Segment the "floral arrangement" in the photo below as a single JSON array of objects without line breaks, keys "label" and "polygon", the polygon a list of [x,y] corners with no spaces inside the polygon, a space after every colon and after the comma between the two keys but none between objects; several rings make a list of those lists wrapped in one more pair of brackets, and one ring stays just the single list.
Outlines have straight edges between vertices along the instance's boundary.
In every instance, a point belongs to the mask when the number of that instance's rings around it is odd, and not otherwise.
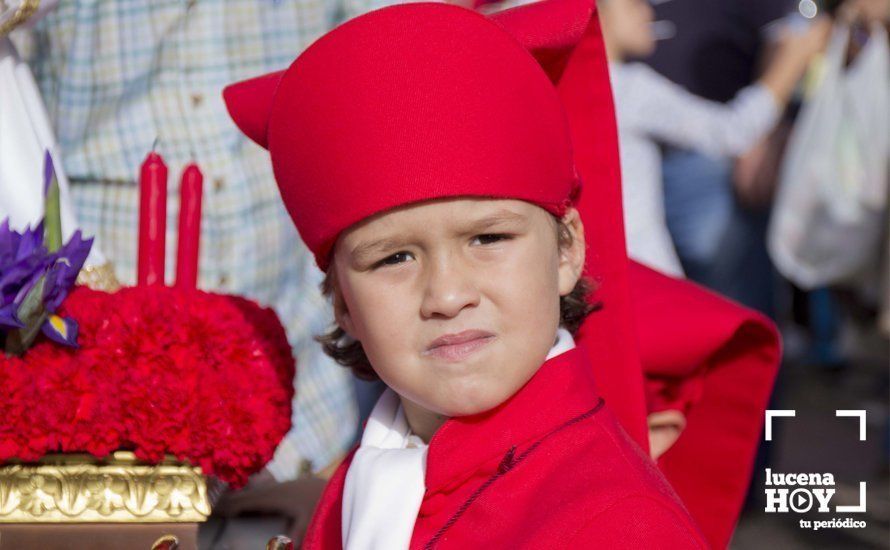
[{"label": "floral arrangement", "polygon": [[47,153],[45,160],[44,193],[46,200],[46,214],[44,220],[34,228],[27,227],[23,232],[13,232],[7,219],[0,226],[0,341],[7,355],[22,355],[41,332],[54,341],[69,346],[76,346],[78,324],[72,319],[58,315],[57,310],[76,281],[77,275],[89,253],[93,239],[83,240],[80,231],[76,231],[69,241],[63,245],[60,215],[60,193],[51,158]]},{"label": "floral arrangement", "polygon": [[275,313],[243,298],[164,287],[129,287],[110,294],[78,286],[65,301],[61,313],[79,320],[79,349],[70,349],[45,340],[34,345],[25,356],[0,358],[0,384],[5,396],[0,402],[0,463],[12,458],[28,461],[56,452],[86,452],[101,458],[118,449],[133,450],[138,458],[151,462],[160,461],[167,452],[202,468],[204,472],[238,487],[270,460],[279,441],[290,428],[294,362],[283,328]]},{"label": "floral arrangement", "polygon": [[[285,332],[275,312],[243,298],[200,291],[193,285],[197,262],[197,243],[188,250],[192,282],[171,288],[159,283],[123,288],[111,294],[73,285],[92,244],[77,233],[62,245],[58,186],[47,154],[45,191],[47,213],[42,223],[17,234],[7,223],[0,226],[0,343],[6,349],[0,356],[0,465],[10,460],[33,461],[51,453],[88,453],[101,458],[117,450],[132,450],[138,458],[154,464],[169,453],[238,488],[271,459],[280,440],[290,428],[295,364]],[[164,274],[162,255],[155,271]],[[158,248],[163,250],[162,230]]]}]

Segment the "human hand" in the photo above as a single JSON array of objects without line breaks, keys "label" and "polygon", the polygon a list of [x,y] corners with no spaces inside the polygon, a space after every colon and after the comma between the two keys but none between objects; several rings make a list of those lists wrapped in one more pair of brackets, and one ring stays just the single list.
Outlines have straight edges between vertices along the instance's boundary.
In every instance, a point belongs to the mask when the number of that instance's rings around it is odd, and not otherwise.
[{"label": "human hand", "polygon": [[679,410],[666,410],[650,413],[647,418],[647,422],[649,431],[650,455],[653,460],[656,460],[669,449],[677,440],[680,436],[686,424],[685,416]]},{"label": "human hand", "polygon": [[448,3],[472,9],[476,8],[476,0],[446,0],[446,3]]},{"label": "human hand", "polygon": [[826,47],[832,28],[832,21],[825,17],[819,17],[811,22],[805,30],[796,30],[788,28],[782,31],[778,40],[776,49],[760,81],[772,94],[779,108],[784,108],[792,94],[799,80],[803,75],[812,58]]},{"label": "human hand", "polygon": [[839,17],[844,21],[849,24],[859,21],[868,25],[873,24],[885,24],[890,23],[890,0],[846,0],[838,11]]},{"label": "human hand", "polygon": [[805,65],[817,54],[823,51],[826,47],[831,34],[833,23],[829,17],[820,16],[812,20],[806,28],[801,30],[790,28],[785,29],[779,37],[777,59],[791,60]]},{"label": "human hand", "polygon": [[733,172],[733,186],[736,197],[741,205],[748,208],[761,209],[768,206],[773,199],[779,177],[779,172],[785,150],[793,125],[787,120],[782,120],[771,133],[741,156],[736,159]]}]

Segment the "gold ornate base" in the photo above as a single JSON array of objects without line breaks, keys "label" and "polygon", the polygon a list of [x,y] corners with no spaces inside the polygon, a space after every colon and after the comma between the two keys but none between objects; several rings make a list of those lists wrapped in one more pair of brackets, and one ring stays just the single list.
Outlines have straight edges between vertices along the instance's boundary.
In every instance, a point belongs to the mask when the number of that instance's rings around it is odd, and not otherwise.
[{"label": "gold ornate base", "polygon": [[140,464],[131,452],[120,451],[103,461],[87,455],[54,455],[46,457],[36,464],[9,464],[0,468],[0,524],[7,523],[180,523],[203,522],[210,513],[206,481],[199,468],[169,459],[157,465]]}]

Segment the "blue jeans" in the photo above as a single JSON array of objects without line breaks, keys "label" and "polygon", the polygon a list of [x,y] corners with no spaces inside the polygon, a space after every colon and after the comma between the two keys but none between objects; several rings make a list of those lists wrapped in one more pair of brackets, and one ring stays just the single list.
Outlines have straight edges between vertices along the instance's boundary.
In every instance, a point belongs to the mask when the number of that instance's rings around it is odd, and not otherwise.
[{"label": "blue jeans", "polygon": [[769,212],[742,209],[735,199],[732,183],[732,159],[710,157],[689,151],[669,150],[663,158],[663,177],[666,221],[685,272],[688,278],[771,317],[775,316],[775,273],[766,249],[766,231]]}]

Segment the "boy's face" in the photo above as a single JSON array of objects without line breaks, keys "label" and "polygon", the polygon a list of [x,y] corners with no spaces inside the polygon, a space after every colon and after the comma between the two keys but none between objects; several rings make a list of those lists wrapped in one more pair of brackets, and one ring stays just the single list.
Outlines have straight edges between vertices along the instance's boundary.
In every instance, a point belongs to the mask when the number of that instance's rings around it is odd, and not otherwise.
[{"label": "boy's face", "polygon": [[541,365],[554,341],[559,319],[559,297],[572,291],[584,264],[583,228],[575,210],[570,210],[565,219],[574,238],[571,246],[557,246],[556,222],[546,210],[519,200],[447,199],[402,208],[366,220],[344,232],[336,245],[332,269],[336,269],[335,310],[340,327],[360,342],[370,362],[381,379],[404,399],[430,412],[447,416],[461,416],[483,412],[500,404],[525,384]]}]

